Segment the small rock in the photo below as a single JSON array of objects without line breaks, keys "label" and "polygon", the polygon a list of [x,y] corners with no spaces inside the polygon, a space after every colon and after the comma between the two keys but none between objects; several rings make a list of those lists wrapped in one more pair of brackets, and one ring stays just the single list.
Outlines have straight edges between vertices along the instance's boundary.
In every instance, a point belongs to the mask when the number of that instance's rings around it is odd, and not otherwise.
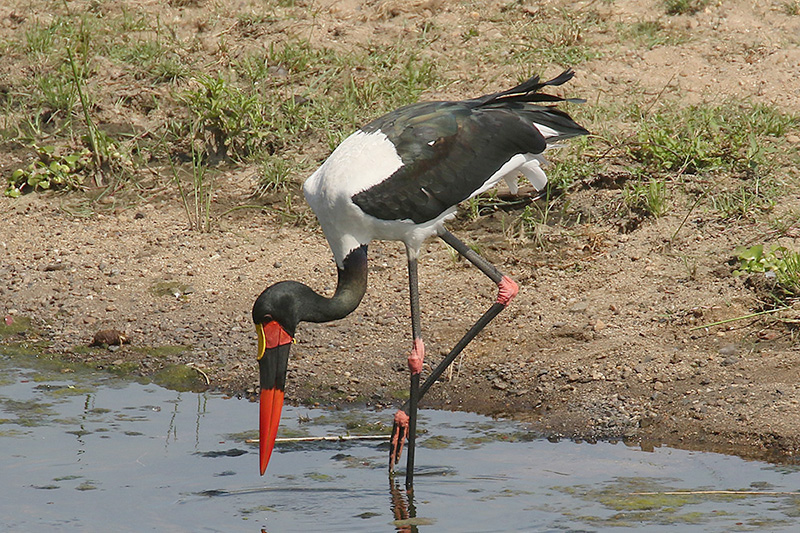
[{"label": "small rock", "polygon": [[738,351],[738,346],[735,344],[729,344],[724,346],[719,349],[719,353],[723,355],[729,356],[736,355]]},{"label": "small rock", "polygon": [[774,340],[780,336],[780,333],[774,330],[766,330],[758,333],[758,339],[769,341]]},{"label": "small rock", "polygon": [[508,384],[507,384],[499,378],[497,378],[493,380],[492,385],[494,388],[501,390],[505,390],[508,388]]},{"label": "small rock", "polygon": [[92,341],[88,346],[99,346],[106,345],[110,346],[115,345],[120,345],[129,342],[127,336],[118,330],[110,329],[108,330],[101,330],[95,333]]},{"label": "small rock", "polygon": [[575,313],[579,313],[584,312],[588,309],[588,304],[586,301],[582,301],[573,305],[569,310],[569,312]]}]

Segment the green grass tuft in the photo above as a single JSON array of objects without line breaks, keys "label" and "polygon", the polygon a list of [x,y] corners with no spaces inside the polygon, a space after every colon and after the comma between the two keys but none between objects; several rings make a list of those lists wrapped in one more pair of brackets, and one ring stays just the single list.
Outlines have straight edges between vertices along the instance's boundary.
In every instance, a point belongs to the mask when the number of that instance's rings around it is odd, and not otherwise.
[{"label": "green grass tuft", "polygon": [[663,2],[666,13],[670,15],[692,15],[704,9],[709,4],[710,0],[664,0]]}]

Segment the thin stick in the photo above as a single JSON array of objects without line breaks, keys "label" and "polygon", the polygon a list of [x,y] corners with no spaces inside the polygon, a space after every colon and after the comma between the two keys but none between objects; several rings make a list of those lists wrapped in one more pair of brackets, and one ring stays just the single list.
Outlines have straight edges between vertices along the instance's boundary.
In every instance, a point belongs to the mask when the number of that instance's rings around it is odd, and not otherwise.
[{"label": "thin stick", "polygon": [[[308,442],[333,442],[344,441],[365,440],[370,441],[374,440],[387,441],[390,439],[391,435],[340,435],[338,436],[301,437],[293,438],[276,438],[274,442],[279,443]],[[246,439],[245,442],[249,444],[258,443],[259,439]]]},{"label": "thin stick", "polygon": [[777,312],[792,309],[791,305],[779,308],[763,311],[729,319],[724,320],[690,328],[689,331],[693,331],[701,329],[707,328],[732,322],[746,319]]},{"label": "thin stick", "polygon": [[698,491],[688,490],[683,491],[644,492],[633,492],[628,494],[633,495],[746,495],[771,496],[775,495],[788,496],[800,496],[800,492],[794,491],[749,491],[727,490],[702,490]]},{"label": "thin stick", "polygon": [[201,369],[198,367],[193,364],[195,363],[187,363],[186,367],[187,366],[193,369],[203,376],[204,380],[205,378],[206,385],[210,385],[210,379],[208,375]]}]

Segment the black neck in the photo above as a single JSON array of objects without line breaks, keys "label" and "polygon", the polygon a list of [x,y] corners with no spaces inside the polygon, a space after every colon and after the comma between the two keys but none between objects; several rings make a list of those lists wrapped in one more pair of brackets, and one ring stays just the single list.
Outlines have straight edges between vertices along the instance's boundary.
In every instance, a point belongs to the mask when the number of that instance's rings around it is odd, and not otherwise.
[{"label": "black neck", "polygon": [[338,279],[336,291],[331,298],[326,298],[315,293],[313,300],[310,304],[305,306],[302,313],[301,320],[311,322],[326,322],[343,318],[353,312],[359,305],[366,291],[368,270],[367,265],[367,247],[363,246],[350,252],[343,262],[343,267],[338,269]]}]

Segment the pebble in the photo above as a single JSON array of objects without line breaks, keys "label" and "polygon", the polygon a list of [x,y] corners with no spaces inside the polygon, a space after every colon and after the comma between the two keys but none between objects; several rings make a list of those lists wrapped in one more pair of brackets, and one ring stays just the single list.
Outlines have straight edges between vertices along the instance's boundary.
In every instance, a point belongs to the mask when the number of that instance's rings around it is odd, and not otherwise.
[{"label": "pebble", "polygon": [[582,301],[573,305],[569,310],[569,312],[576,313],[586,312],[588,308],[588,304],[586,301]]},{"label": "pebble", "polygon": [[504,382],[501,378],[495,378],[492,383],[492,386],[497,389],[501,390],[505,390],[508,388],[508,384]]},{"label": "pebble", "polygon": [[738,346],[735,344],[728,344],[718,349],[719,353],[723,355],[730,356],[737,354],[738,350]]}]

